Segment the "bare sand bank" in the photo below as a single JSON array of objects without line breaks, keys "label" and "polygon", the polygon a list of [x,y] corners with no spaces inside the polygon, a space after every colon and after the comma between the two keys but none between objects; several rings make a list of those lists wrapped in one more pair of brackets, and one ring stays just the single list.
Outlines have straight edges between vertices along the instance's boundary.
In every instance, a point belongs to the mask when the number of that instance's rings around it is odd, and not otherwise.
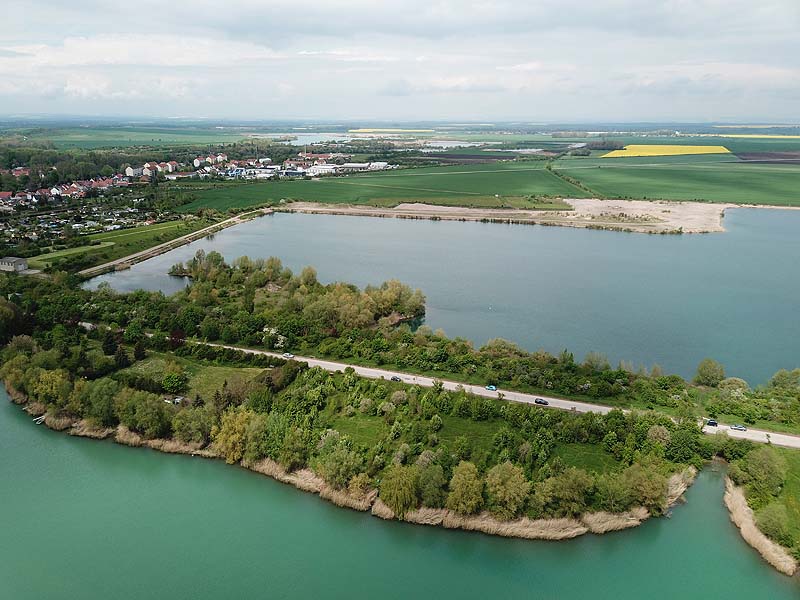
[{"label": "bare sand bank", "polygon": [[496,222],[501,223],[530,224],[564,226],[657,234],[722,232],[724,211],[738,205],[688,202],[583,199],[565,199],[575,210],[555,211],[551,210],[472,208],[414,203],[405,203],[389,208],[354,205],[337,205],[306,202],[295,202],[281,206],[275,211],[314,214],[330,214],[392,218]]},{"label": "bare sand bank", "polygon": [[757,528],[753,511],[748,505],[742,488],[735,485],[730,478],[726,476],[724,501],[733,522],[739,529],[745,541],[761,554],[764,559],[781,573],[791,576],[798,572],[798,561],[783,547],[771,540]]}]

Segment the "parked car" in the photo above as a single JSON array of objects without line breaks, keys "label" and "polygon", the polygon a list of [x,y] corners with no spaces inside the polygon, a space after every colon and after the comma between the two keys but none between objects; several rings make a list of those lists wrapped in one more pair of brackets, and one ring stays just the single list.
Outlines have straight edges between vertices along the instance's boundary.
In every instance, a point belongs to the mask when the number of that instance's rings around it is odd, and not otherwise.
[{"label": "parked car", "polygon": [[739,424],[735,424],[730,426],[731,431],[732,430],[739,431],[747,431],[747,428],[743,425]]},{"label": "parked car", "polygon": [[283,358],[288,360],[289,359],[293,359],[296,357],[292,353],[286,352],[282,354],[282,356]]},{"label": "parked car", "polygon": [[542,398],[535,398],[534,403],[538,405],[542,405],[545,406],[549,405],[549,401],[546,400]]},{"label": "parked car", "polygon": [[717,421],[713,419],[709,419],[706,424],[708,426],[712,427],[716,427],[718,426],[718,422]]},{"label": "parked car", "polygon": [[486,390],[491,391],[497,391],[497,386],[490,384],[485,387]]},{"label": "parked car", "polygon": [[400,377],[395,375],[396,376],[391,376],[390,380],[394,382],[401,382],[402,380]]}]

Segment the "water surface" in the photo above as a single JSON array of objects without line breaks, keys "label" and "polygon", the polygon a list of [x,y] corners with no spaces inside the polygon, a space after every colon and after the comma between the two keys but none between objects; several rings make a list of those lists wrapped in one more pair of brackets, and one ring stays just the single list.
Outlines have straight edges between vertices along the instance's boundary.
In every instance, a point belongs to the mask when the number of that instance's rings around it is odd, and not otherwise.
[{"label": "water surface", "polygon": [[323,281],[341,280],[363,285],[396,278],[423,290],[428,298],[426,324],[482,344],[495,336],[509,339],[532,351],[541,348],[556,354],[566,347],[580,359],[589,351],[604,352],[613,363],[626,359],[636,366],[659,364],[667,371],[691,377],[699,360],[710,356],[724,363],[729,374],[747,378],[752,384],[764,383],[777,369],[800,367],[800,318],[796,315],[800,290],[800,211],[737,209],[726,213],[726,233],[700,235],[664,236],[552,227],[318,215],[275,214],[248,222],[119,272],[92,279],[90,287],[107,280],[117,290],[160,289],[169,294],[183,288],[185,281],[165,275],[172,263],[189,260],[199,248],[219,251],[229,260],[245,254],[254,257],[278,256],[294,270],[313,264]]}]

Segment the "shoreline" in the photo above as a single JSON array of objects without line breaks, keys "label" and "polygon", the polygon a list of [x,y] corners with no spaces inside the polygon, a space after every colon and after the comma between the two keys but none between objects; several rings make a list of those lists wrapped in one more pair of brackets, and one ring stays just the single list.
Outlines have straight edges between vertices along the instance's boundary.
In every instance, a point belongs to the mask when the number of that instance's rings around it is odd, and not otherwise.
[{"label": "shoreline", "polygon": [[[639,526],[652,516],[646,508],[639,506],[622,513],[595,512],[582,514],[577,518],[549,518],[532,520],[525,516],[506,521],[498,519],[486,511],[473,515],[461,515],[445,509],[436,509],[423,506],[408,512],[401,519],[379,498],[377,489],[371,489],[359,496],[348,491],[333,488],[308,467],[288,473],[280,464],[267,457],[253,463],[241,461],[235,465],[290,485],[302,491],[317,494],[322,499],[344,508],[365,512],[382,519],[477,532],[505,537],[554,541],[572,539],[588,533],[599,535]],[[75,436],[98,440],[110,439],[116,443],[133,447],[144,447],[164,453],[181,454],[211,459],[221,458],[213,449],[172,439],[146,439],[122,425],[112,428],[97,428],[86,421],[67,418],[54,418],[48,414],[44,405],[29,402],[27,397],[6,384],[5,388],[11,402],[20,406],[27,414],[44,417],[43,424],[53,430]],[[669,480],[665,512],[681,500],[697,475],[696,469],[688,467],[683,471],[672,475]]]},{"label": "shoreline", "polygon": [[740,208],[738,204],[662,201],[579,199],[563,199],[573,207],[572,211],[524,209],[474,208],[418,203],[401,203],[391,209],[364,205],[338,205],[309,202],[294,202],[276,207],[274,212],[410,219],[557,226],[638,233],[657,234],[709,233],[724,232],[723,220],[725,211],[730,208]]},{"label": "shoreline", "polygon": [[742,488],[735,485],[731,479],[726,474],[725,483],[724,503],[729,513],[729,517],[739,531],[745,542],[758,552],[764,560],[781,573],[793,577],[800,569],[800,564],[784,547],[771,540],[762,532],[758,529],[753,511],[748,505]]}]

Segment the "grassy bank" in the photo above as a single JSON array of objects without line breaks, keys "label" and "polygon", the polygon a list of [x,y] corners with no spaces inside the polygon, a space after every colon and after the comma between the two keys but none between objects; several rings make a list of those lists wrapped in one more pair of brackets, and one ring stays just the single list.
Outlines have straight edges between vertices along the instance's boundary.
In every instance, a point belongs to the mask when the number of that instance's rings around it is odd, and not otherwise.
[{"label": "grassy bank", "polygon": [[214,223],[207,219],[189,218],[119,230],[94,234],[79,238],[83,244],[72,248],[60,249],[38,255],[29,259],[30,268],[41,269],[53,268],[64,270],[78,270],[112,261],[194,232]]}]

